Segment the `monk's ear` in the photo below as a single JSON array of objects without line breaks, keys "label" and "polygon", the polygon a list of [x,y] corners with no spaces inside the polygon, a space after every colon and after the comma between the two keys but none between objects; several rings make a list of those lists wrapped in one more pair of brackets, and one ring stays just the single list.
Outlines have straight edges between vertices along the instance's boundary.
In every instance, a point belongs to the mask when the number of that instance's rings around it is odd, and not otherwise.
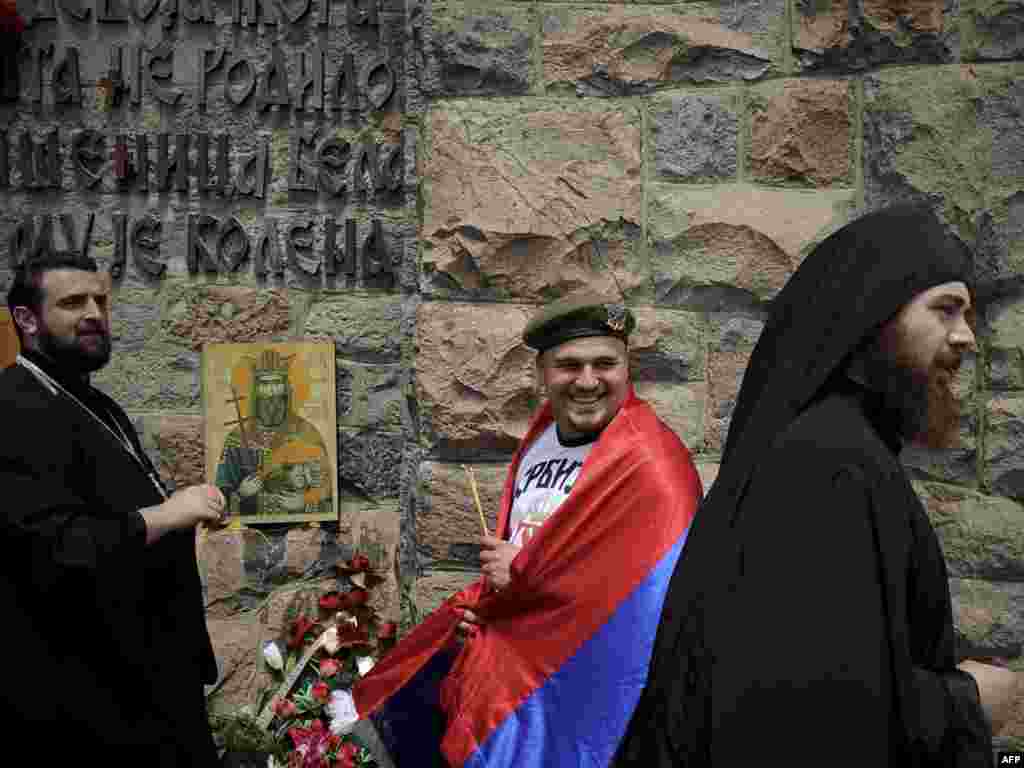
[{"label": "monk's ear", "polygon": [[20,305],[14,307],[12,311],[12,316],[15,322],[24,335],[29,336],[34,336],[38,332],[39,324],[37,316],[32,310],[25,306]]}]

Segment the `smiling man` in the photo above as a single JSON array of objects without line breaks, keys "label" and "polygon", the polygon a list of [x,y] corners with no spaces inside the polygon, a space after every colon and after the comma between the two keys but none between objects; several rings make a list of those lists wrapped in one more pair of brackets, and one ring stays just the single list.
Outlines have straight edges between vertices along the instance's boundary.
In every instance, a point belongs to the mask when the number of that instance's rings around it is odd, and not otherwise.
[{"label": "smiling man", "polygon": [[701,485],[688,451],[646,403],[636,398],[630,380],[628,340],[636,319],[622,303],[587,293],[559,300],[540,310],[525,328],[524,342],[537,351],[537,375],[546,397],[511,464],[499,510],[496,535],[480,538],[483,578],[453,597],[398,644],[353,691],[358,713],[373,717],[399,768],[441,765],[504,768],[608,765],[644,682],[666,585],[701,495]]},{"label": "smiling man", "polygon": [[61,252],[24,263],[17,268],[7,299],[22,347],[16,363],[0,372],[0,484],[5,498],[0,515],[0,611],[6,617],[0,656],[10,661],[0,697],[0,715],[6,731],[32,747],[47,765],[74,762],[166,768],[212,768],[218,761],[207,720],[203,684],[216,680],[216,664],[207,632],[195,552],[195,526],[200,522],[219,522],[225,499],[215,487],[196,485],[169,495],[141,446],[133,424],[116,402],[90,384],[89,375],[107,365],[111,355],[109,279],[91,259]]},{"label": "smiling man", "polygon": [[974,347],[971,254],[928,209],[902,206],[868,214],[826,238],[805,260],[775,299],[744,376],[717,478],[694,525],[670,586],[646,687],[616,760],[616,768],[724,767],[751,763],[793,766],[990,766],[993,761],[991,735],[1009,715],[1018,683],[1013,671],[957,657],[947,572],[939,541],[898,457],[907,442],[948,448],[958,435],[959,413],[951,385],[964,355]]}]

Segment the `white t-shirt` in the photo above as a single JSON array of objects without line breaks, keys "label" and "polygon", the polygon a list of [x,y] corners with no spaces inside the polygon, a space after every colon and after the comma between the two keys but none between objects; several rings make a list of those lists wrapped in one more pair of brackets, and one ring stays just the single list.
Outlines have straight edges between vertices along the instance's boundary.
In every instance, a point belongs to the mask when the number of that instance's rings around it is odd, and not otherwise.
[{"label": "white t-shirt", "polygon": [[510,542],[521,546],[528,542],[533,535],[558,508],[572,490],[584,461],[593,446],[597,436],[582,445],[563,445],[558,438],[556,424],[551,424],[527,450],[520,463],[516,477],[510,520]]}]

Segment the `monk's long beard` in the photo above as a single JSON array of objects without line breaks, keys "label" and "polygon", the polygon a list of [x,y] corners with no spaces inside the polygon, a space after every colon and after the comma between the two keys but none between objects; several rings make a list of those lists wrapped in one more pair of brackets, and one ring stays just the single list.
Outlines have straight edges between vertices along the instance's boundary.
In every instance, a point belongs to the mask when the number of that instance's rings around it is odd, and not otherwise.
[{"label": "monk's long beard", "polygon": [[896,420],[899,433],[908,441],[933,449],[948,449],[959,445],[960,404],[951,388],[959,361],[938,361],[926,372],[914,367],[909,361],[889,356],[876,349],[865,357],[863,369],[868,387],[881,395],[884,409],[888,415]]}]

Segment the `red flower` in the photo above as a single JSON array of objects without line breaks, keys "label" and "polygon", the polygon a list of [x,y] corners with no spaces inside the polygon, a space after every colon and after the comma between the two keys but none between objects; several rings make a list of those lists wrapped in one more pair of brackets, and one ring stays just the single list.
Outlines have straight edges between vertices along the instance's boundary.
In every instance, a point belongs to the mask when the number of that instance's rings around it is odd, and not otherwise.
[{"label": "red flower", "polygon": [[383,639],[385,640],[394,638],[397,630],[397,626],[395,622],[384,622],[379,628],[377,635],[378,639]]},{"label": "red flower", "polygon": [[340,666],[334,659],[325,659],[320,662],[319,673],[322,678],[329,678],[338,673]]},{"label": "red flower", "polygon": [[335,768],[355,768],[356,764],[355,761],[358,753],[358,749],[354,743],[350,742],[346,742],[341,747],[338,752],[335,764]]},{"label": "red flower", "polygon": [[272,711],[279,717],[286,719],[293,717],[297,714],[297,709],[294,703],[287,699],[276,698],[272,705]]},{"label": "red flower", "polygon": [[291,634],[287,643],[287,646],[292,649],[297,649],[302,647],[305,636],[317,623],[308,619],[304,616],[300,616],[293,624]]},{"label": "red flower", "polygon": [[[313,697],[322,703],[326,703],[330,698],[331,692],[327,684],[321,681],[317,683],[312,687],[311,692]],[[315,721],[318,723],[321,721]]]},{"label": "red flower", "polygon": [[350,591],[346,596],[350,606],[355,607],[365,605],[368,600],[368,593],[366,590],[357,588]]},{"label": "red flower", "polygon": [[320,597],[319,601],[319,605],[322,610],[333,612],[339,610],[343,607],[343,597],[337,592],[331,592]]},{"label": "red flower", "polygon": [[370,566],[370,562],[368,557],[362,554],[357,554],[350,561],[352,569],[357,572],[360,572],[368,570]]}]

